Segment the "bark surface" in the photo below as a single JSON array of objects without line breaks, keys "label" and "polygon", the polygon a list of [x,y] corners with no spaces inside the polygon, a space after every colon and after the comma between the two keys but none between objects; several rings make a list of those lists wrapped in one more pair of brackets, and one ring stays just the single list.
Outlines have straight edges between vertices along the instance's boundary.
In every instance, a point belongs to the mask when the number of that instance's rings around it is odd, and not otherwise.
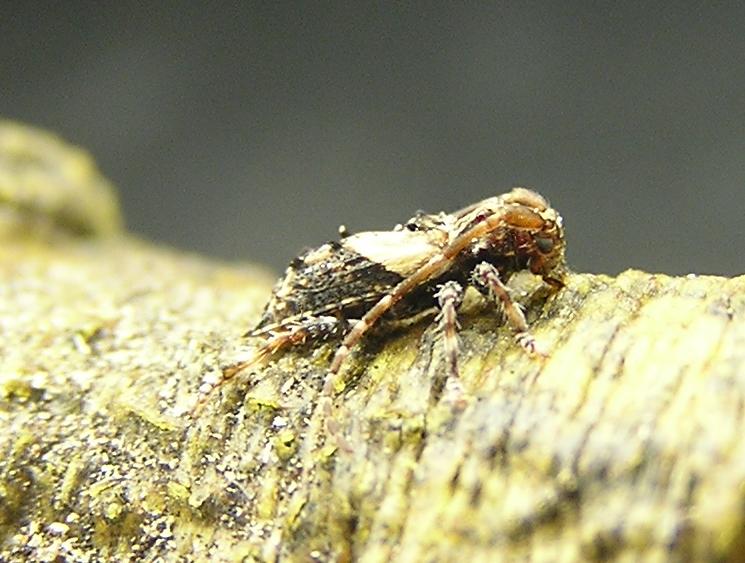
[{"label": "bark surface", "polygon": [[[545,359],[523,353],[490,304],[473,297],[461,313],[461,387],[445,384],[441,340],[428,319],[393,332],[380,331],[357,350],[339,382],[330,417],[346,447],[327,435],[318,399],[333,345],[310,346],[283,355],[259,371],[240,375],[209,399],[197,418],[189,417],[200,384],[241,355],[241,334],[257,320],[273,279],[260,269],[190,256],[142,242],[122,232],[113,191],[84,154],[39,131],[0,121],[0,561],[124,561],[357,560],[361,561],[630,560],[743,560],[745,519],[745,279],[692,276],[678,278],[629,270],[616,278],[574,273],[560,293],[524,300],[535,336],[548,353]],[[527,275],[515,280],[514,289],[530,290],[537,281]]]}]

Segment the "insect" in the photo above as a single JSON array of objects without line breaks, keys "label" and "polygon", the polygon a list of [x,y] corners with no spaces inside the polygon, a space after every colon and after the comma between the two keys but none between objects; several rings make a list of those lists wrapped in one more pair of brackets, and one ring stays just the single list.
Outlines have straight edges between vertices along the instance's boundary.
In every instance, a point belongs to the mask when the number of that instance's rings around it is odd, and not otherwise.
[{"label": "insect", "polygon": [[536,352],[537,348],[521,307],[514,302],[505,283],[517,271],[530,270],[556,291],[563,286],[565,245],[562,218],[541,195],[526,188],[517,187],[505,194],[489,198],[452,213],[427,214],[420,212],[405,223],[389,231],[365,232],[351,235],[340,227],[341,239],[308,251],[292,261],[275,287],[258,324],[243,336],[259,340],[259,346],[247,360],[226,368],[215,386],[205,384],[200,390],[204,396],[240,372],[263,362],[283,350],[307,342],[342,339],[332,358],[323,392],[326,397],[332,395],[335,375],[341,370],[351,351],[372,328],[388,321],[408,319],[430,309],[439,308],[437,320],[450,377],[458,374],[457,310],[462,301],[465,287],[472,286],[499,304],[520,345],[530,352]]}]

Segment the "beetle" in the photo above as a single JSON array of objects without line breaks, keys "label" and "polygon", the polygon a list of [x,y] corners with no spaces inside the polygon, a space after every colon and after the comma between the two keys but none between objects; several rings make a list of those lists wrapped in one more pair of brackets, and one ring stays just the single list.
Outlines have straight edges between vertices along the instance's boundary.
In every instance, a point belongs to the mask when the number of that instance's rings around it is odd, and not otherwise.
[{"label": "beetle", "polygon": [[303,343],[335,339],[341,340],[332,358],[322,393],[328,397],[333,393],[335,375],[341,370],[351,351],[372,328],[387,321],[409,319],[430,309],[439,309],[437,320],[450,377],[458,377],[457,311],[466,287],[471,286],[498,302],[520,345],[532,354],[539,352],[520,305],[514,302],[505,283],[518,271],[529,270],[554,290],[561,289],[566,271],[563,220],[541,195],[527,188],[516,187],[507,193],[485,199],[452,213],[427,214],[422,212],[391,230],[350,234],[340,227],[341,239],[308,251],[293,260],[277,283],[258,323],[243,336],[258,341],[259,345],[248,359],[225,368],[221,379],[214,386],[206,383],[199,389],[203,397],[239,373],[272,358],[281,351]]}]

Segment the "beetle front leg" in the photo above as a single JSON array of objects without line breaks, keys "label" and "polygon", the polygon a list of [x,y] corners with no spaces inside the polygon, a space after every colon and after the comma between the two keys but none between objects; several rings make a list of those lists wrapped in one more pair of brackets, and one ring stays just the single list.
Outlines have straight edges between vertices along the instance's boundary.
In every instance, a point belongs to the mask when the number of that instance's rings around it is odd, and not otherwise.
[{"label": "beetle front leg", "polygon": [[475,267],[473,274],[473,281],[488,290],[491,295],[499,300],[508,322],[514,331],[517,342],[525,349],[531,353],[539,353],[534,337],[530,334],[528,325],[521,307],[513,301],[508,289],[501,280],[497,268],[488,262],[482,262]]}]

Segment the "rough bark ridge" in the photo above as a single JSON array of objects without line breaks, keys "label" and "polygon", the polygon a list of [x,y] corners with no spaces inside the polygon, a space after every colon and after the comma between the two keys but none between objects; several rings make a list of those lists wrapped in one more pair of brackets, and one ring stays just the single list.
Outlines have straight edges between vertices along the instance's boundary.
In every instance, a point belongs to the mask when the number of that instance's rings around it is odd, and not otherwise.
[{"label": "rough bark ridge", "polygon": [[[370,340],[355,356],[336,397],[332,417],[351,448],[346,451],[327,438],[315,407],[331,346],[288,353],[259,372],[242,375],[209,401],[196,421],[187,416],[201,381],[235,359],[242,344],[239,335],[259,316],[271,279],[258,269],[219,263],[158,248],[122,234],[112,192],[85,155],[40,132],[0,122],[0,561],[269,560],[451,561],[626,559],[738,560],[745,548],[745,439],[742,432],[745,379],[745,278],[673,277],[629,271],[616,278],[577,274],[555,298],[536,297],[528,306],[530,322],[550,356],[541,360],[522,353],[489,306],[474,298],[462,318],[462,396],[443,384],[439,338],[426,321]],[[307,440],[309,429],[320,432],[319,445]],[[528,275],[516,284],[534,283]]]}]

